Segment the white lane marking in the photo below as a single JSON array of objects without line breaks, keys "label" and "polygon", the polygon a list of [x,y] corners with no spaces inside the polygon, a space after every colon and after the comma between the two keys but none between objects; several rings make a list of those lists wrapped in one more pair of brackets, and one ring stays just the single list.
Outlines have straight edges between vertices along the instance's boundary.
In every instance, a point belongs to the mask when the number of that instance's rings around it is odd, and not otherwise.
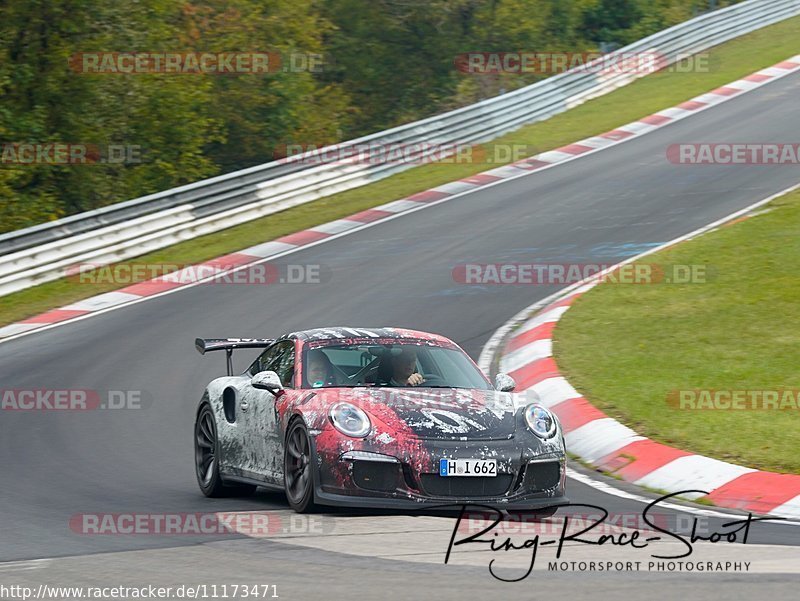
[{"label": "white lane marking", "polygon": [[511,372],[523,367],[540,359],[552,356],[552,342],[550,338],[536,340],[502,357],[500,361],[500,369],[504,372]]},{"label": "white lane marking", "polygon": [[557,307],[539,315],[525,322],[518,330],[514,332],[514,337],[517,337],[543,324],[558,321],[570,306],[566,305],[565,306]]},{"label": "white lane marking", "polygon": [[771,77],[780,77],[786,73],[784,69],[776,67],[769,67],[756,72],[761,75],[765,75]]},{"label": "white lane marking", "polygon": [[571,295],[565,295],[565,299],[568,296],[578,296],[584,293],[592,288],[598,284],[600,280],[592,280],[579,286],[573,290],[571,290]]},{"label": "white lane marking", "polygon": [[[93,311],[138,299],[142,296],[118,291],[113,291],[102,294],[67,305],[59,308],[66,310],[78,310]],[[96,276],[88,276],[92,278]]]},{"label": "white lane marking", "polygon": [[461,180],[457,180],[446,184],[440,185],[431,189],[434,191],[450,194],[456,194],[460,192],[473,189],[481,184],[478,184]]},{"label": "white lane marking", "polygon": [[752,89],[758,86],[758,82],[753,81],[749,80],[742,79],[728,84],[727,83],[725,87],[733,88],[745,91]]},{"label": "white lane marking", "polygon": [[636,434],[636,432],[612,418],[599,418],[591,421],[565,434],[566,445],[568,450],[591,463],[636,441],[645,440],[645,437]]},{"label": "white lane marking", "polygon": [[600,136],[594,136],[589,138],[584,139],[576,143],[582,146],[587,146],[591,148],[598,148],[607,146],[615,142],[611,139]]},{"label": "white lane marking", "polygon": [[771,513],[783,517],[800,519],[800,494],[792,499],[774,509]]},{"label": "white lane marking", "polygon": [[[506,181],[523,176],[532,174],[529,170],[520,168],[510,164],[495,168],[489,171],[485,172],[486,173],[493,176],[502,178]],[[539,171],[549,166],[545,166],[538,170]],[[495,182],[488,185],[494,185]]]},{"label": "white lane marking", "polygon": [[414,201],[402,199],[388,203],[374,208],[378,210],[393,213],[398,213],[409,212],[426,204]]},{"label": "white lane marking", "polygon": [[[408,210],[388,216],[382,219],[367,223],[362,226],[302,246],[298,246],[257,261],[229,269],[225,274],[232,273],[303,250],[373,227],[452,200],[477,191],[481,192],[498,185],[527,176],[531,176],[556,166],[571,162],[640,137],[636,135],[626,137],[606,146],[575,155],[571,155],[563,161],[546,165],[534,171],[511,168],[508,177],[504,175],[498,180],[485,185],[434,201],[422,203],[413,201],[399,200],[372,209],[391,212],[386,207],[395,206],[399,203],[407,203],[412,206]],[[0,344],[83,320],[153,299],[182,291],[215,279],[221,274],[155,294],[146,296],[122,305],[118,305],[62,321],[43,325],[36,324],[36,328],[11,334],[0,338]],[[709,104],[663,124],[658,129],[674,124],[710,109],[713,105]],[[779,73],[770,79],[760,83],[759,88],[796,73],[798,69],[786,70],[778,69]],[[722,98],[721,103],[740,97],[747,92]],[[258,245],[237,254],[250,254],[252,250],[263,245]],[[484,175],[502,171],[502,168],[484,172]],[[4,331],[11,331],[0,327],[0,337]],[[578,287],[574,284],[568,290]],[[553,294],[554,299],[559,294]],[[264,245],[273,243],[268,241]]]},{"label": "white lane marking", "polygon": [[533,390],[539,398],[542,405],[546,407],[551,407],[567,400],[583,397],[564,377],[559,376],[546,379],[530,387],[526,390]]},{"label": "white lane marking", "polygon": [[45,327],[38,323],[21,323],[13,323],[6,326],[0,327],[0,344],[6,340],[19,337],[23,334],[33,330],[43,329]]},{"label": "white lane marking", "polygon": [[728,99],[736,96],[740,96],[742,94],[725,95],[709,92],[691,100],[698,102],[706,104],[710,106],[714,106],[724,102]]},{"label": "white lane marking", "polygon": [[[645,504],[651,504],[655,499],[629,492],[613,486],[606,482],[592,478],[567,466],[566,473],[568,478],[582,483],[606,494]],[[709,517],[729,519],[733,518],[740,519],[742,514],[738,513],[729,513],[715,509],[707,509],[695,506],[687,506],[664,501],[659,503],[659,507]],[[786,520],[778,523],[794,526],[800,526],[800,521]]]},{"label": "white lane marking", "polygon": [[241,251],[236,254],[244,254],[264,258],[270,258],[276,255],[288,252],[297,248],[297,245],[274,241],[270,241],[254,246],[250,247]]},{"label": "white lane marking", "polygon": [[[543,152],[535,157],[533,157],[537,160],[554,163],[559,162],[563,162],[575,156],[574,154],[556,150]],[[577,145],[581,142],[576,142]]]},{"label": "white lane marking", "polygon": [[[656,469],[634,482],[634,484],[671,492],[691,489],[712,491],[744,474],[751,473],[757,470],[740,466],[699,455],[690,455],[677,458]],[[685,497],[692,499],[700,498],[705,495],[695,493]]]},{"label": "white lane marking", "polygon": [[49,558],[42,559],[26,560],[18,561],[0,562],[0,573],[23,571],[27,571],[44,568],[52,560]]},{"label": "white lane marking", "polygon": [[677,107],[673,107],[671,108],[662,110],[654,114],[661,116],[667,117],[671,119],[678,119],[686,116],[693,111],[691,111]]},{"label": "white lane marking", "polygon": [[344,218],[309,228],[312,231],[329,234],[337,234],[362,225],[362,223],[357,221]]},{"label": "white lane marking", "polygon": [[638,135],[642,134],[647,133],[665,125],[670,122],[665,123],[661,126],[648,123],[645,123],[640,121],[636,121],[616,128],[616,130],[629,132]]}]

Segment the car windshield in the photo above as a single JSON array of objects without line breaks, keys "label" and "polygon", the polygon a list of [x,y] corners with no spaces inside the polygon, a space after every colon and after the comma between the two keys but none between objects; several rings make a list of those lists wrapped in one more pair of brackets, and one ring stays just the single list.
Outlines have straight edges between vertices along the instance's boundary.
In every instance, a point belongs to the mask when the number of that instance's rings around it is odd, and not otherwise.
[{"label": "car windshield", "polygon": [[383,387],[454,388],[493,390],[491,384],[463,351],[454,345],[446,346],[440,343],[432,344],[429,340],[390,339],[351,342],[335,341],[316,341],[307,345],[303,358],[304,386],[310,388],[350,387],[363,386]]}]

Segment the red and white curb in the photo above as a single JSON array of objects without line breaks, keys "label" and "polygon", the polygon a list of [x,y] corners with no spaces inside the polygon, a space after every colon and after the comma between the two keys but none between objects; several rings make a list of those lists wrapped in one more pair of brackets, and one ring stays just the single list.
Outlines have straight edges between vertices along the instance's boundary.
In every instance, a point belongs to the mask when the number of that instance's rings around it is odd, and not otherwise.
[{"label": "red and white curb", "polygon": [[[689,499],[703,498],[721,507],[787,518],[800,518],[800,475],[773,473],[740,466],[678,449],[648,439],[594,407],[560,373],[552,352],[553,332],[558,322],[575,300],[602,281],[602,276],[572,286],[524,310],[499,329],[485,346],[479,361],[481,368],[490,373],[495,357],[499,355],[497,371],[508,373],[517,383],[517,392],[534,391],[543,405],[555,413],[561,422],[568,450],[593,467],[640,486],[674,493],[691,490],[705,491],[709,494],[694,493],[682,495]],[[625,264],[740,219],[773,199],[800,188],[798,184],[687,235],[620,263]],[[601,275],[614,270],[612,266]]]},{"label": "red and white curb", "polygon": [[[800,54],[792,58],[673,107],[596,136],[427,190],[338,220],[295,233],[193,266],[181,271],[82,300],[0,328],[0,341],[23,335],[33,331],[65,323],[139,302],[149,298],[211,281],[220,276],[245,267],[277,258],[305,247],[323,242],[474,191],[482,189],[593,153],[640,136],[698,113],[800,70]],[[199,279],[197,273],[213,275]]]}]

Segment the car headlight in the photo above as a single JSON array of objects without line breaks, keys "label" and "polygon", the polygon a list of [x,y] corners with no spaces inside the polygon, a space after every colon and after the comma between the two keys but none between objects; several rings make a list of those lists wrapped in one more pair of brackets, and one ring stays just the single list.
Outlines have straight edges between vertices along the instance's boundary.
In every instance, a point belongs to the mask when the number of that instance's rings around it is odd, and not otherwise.
[{"label": "car headlight", "polygon": [[551,437],[555,434],[557,427],[557,423],[555,418],[552,413],[542,406],[537,404],[529,404],[524,411],[524,416],[527,424],[533,433],[541,438],[546,439]]},{"label": "car headlight", "polygon": [[332,406],[329,413],[331,421],[337,430],[350,437],[361,438],[365,437],[371,430],[372,425],[366,413],[358,407],[349,403],[342,402]]}]

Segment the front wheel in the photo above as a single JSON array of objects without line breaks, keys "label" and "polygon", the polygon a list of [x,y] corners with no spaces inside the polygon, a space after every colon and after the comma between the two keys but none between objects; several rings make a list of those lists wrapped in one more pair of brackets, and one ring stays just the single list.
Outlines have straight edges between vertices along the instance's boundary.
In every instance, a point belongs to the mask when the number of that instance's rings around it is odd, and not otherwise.
[{"label": "front wheel", "polygon": [[255,492],[257,486],[246,484],[226,485],[222,480],[219,471],[219,444],[214,414],[209,405],[204,405],[199,412],[195,426],[195,436],[194,444],[197,481],[201,490],[205,496],[210,497],[246,496]]},{"label": "front wheel", "polygon": [[289,504],[297,513],[306,513],[313,512],[316,508],[314,501],[314,489],[312,473],[314,467],[311,455],[311,445],[307,429],[302,419],[296,419],[289,426],[286,437],[284,456],[284,487]]}]

